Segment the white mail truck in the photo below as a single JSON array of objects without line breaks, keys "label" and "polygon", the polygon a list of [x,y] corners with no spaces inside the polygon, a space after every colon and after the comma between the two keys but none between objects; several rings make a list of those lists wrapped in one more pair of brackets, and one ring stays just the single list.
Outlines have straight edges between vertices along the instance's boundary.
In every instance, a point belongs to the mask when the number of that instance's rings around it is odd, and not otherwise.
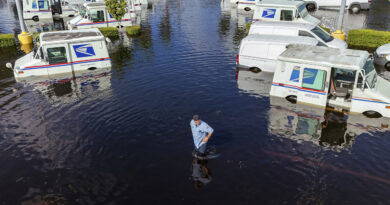
[{"label": "white mail truck", "polygon": [[106,44],[105,38],[98,29],[84,29],[86,30],[72,31],[61,31],[41,33],[39,37],[39,44],[41,45],[32,52],[16,60],[14,67],[10,62],[6,64],[7,67],[13,69],[15,78],[20,78],[34,76],[54,75],[64,73],[91,70],[97,70],[109,67],[111,67],[111,63]]}]

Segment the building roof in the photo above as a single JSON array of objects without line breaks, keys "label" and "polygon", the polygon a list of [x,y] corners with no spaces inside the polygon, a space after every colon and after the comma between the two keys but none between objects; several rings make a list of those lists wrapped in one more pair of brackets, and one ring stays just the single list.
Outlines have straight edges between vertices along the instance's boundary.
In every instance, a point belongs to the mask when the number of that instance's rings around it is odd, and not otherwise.
[{"label": "building roof", "polygon": [[82,39],[89,40],[87,39],[105,38],[97,28],[93,28],[95,29],[72,30],[62,31],[58,31],[41,33],[40,36],[40,43],[42,44],[54,42],[58,42],[73,41]]},{"label": "building roof", "polygon": [[301,29],[310,30],[317,26],[316,25],[308,23],[296,22],[275,21],[256,21],[256,22],[251,24],[250,28],[261,27],[274,27],[293,28],[297,28]]},{"label": "building roof", "polygon": [[251,42],[260,41],[270,42],[285,43],[289,44],[292,43],[298,43],[298,42],[303,44],[316,45],[318,42],[318,40],[314,38],[301,36],[296,36],[276,35],[269,35],[255,34],[251,34],[244,38],[242,41],[253,41]]},{"label": "building roof", "polygon": [[319,46],[301,45],[295,44],[290,46],[279,56],[279,60],[287,61],[291,61],[312,64],[317,64],[326,65],[332,67],[342,66],[343,67],[348,67],[352,69],[359,69],[363,67],[365,63],[367,58],[369,57],[369,53],[366,51],[347,49],[342,49],[326,47]]},{"label": "building roof", "polygon": [[302,1],[284,0],[262,0],[257,2],[256,5],[265,5],[282,6],[290,6],[297,7],[305,3]]}]

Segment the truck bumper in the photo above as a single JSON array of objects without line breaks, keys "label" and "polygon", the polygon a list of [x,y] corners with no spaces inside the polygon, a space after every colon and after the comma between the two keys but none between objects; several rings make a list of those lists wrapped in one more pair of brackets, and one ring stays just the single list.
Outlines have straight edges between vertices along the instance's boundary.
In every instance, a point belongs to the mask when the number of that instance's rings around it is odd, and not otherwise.
[{"label": "truck bumper", "polygon": [[370,6],[370,3],[360,3],[360,6],[362,10],[369,10]]}]

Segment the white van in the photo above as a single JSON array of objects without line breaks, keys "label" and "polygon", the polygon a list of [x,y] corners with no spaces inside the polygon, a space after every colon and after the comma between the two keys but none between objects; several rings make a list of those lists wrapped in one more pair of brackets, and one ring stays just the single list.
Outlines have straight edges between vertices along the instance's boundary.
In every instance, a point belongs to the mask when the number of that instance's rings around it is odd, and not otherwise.
[{"label": "white van", "polygon": [[316,46],[318,44],[318,40],[308,37],[293,36],[271,35],[263,35],[253,34],[255,35],[250,35],[244,38],[241,42],[238,55],[237,56],[237,69],[252,70],[250,71],[257,72],[263,71],[268,72],[274,72],[277,58],[282,52],[286,50],[286,46],[290,44],[296,44],[296,43]]},{"label": "white van", "polygon": [[31,19],[35,21],[39,21],[39,19],[51,19],[53,18],[53,14],[58,15],[61,17],[69,17],[73,16],[77,13],[77,9],[70,8],[68,2],[61,0],[53,0],[53,2],[50,0],[23,0],[23,19],[29,20]]},{"label": "white van", "polygon": [[327,32],[318,26],[312,24],[302,23],[281,22],[260,21],[258,22],[252,23],[248,33],[249,35],[254,34],[282,35],[301,36],[305,36],[314,38],[318,40],[321,45],[330,47],[339,48],[347,48],[347,43],[339,39],[333,37]]},{"label": "white van", "polygon": [[[68,30],[77,29],[95,28],[104,27],[119,27],[119,22],[109,14],[107,8],[103,2],[98,2],[94,3],[85,3],[81,9],[80,14],[73,19],[67,22]],[[132,26],[133,24],[133,18],[135,17],[135,13],[133,0],[128,0],[128,13],[126,13],[120,22],[121,27]]]},{"label": "white van", "polygon": [[[303,0],[306,2],[306,6],[309,11],[313,11],[316,9],[339,9],[341,5],[341,0]],[[355,13],[357,13],[361,10],[368,10],[370,7],[371,0],[346,0],[346,9],[348,9]]]},{"label": "white van", "polygon": [[271,88],[270,95],[283,98],[292,102],[304,103],[322,107],[328,106],[342,108],[353,113],[362,113],[367,116],[372,117],[390,117],[390,82],[377,75],[373,64],[373,60],[367,51],[344,49],[303,45],[291,45],[278,58],[277,64]]},{"label": "white van", "polygon": [[[16,60],[15,64],[13,68],[15,78],[20,78],[34,76],[40,76],[89,70],[94,70],[109,67],[111,67],[111,63],[104,37],[98,29],[84,29],[86,30],[74,31],[65,31],[47,32],[41,33],[39,37],[40,47],[34,51]],[[7,68],[12,68],[11,64],[7,63]]]},{"label": "white van", "polygon": [[253,20],[251,21],[282,21],[295,22],[310,23],[316,25],[320,24],[320,20],[308,14],[305,3],[302,1],[275,0],[262,0],[264,1],[259,1],[254,9]]}]

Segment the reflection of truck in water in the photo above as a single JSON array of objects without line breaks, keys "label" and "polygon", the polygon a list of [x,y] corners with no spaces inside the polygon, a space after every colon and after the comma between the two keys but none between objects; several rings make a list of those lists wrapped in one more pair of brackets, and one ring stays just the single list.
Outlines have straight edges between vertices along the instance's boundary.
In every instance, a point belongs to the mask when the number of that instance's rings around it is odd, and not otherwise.
[{"label": "reflection of truck in water", "polygon": [[390,119],[386,118],[382,119],[368,118],[361,114],[350,114],[333,110],[328,108],[324,109],[298,104],[293,104],[287,101],[283,101],[279,98],[271,97],[270,100],[271,107],[269,111],[269,124],[268,129],[269,133],[282,137],[292,139],[298,141],[308,141],[321,146],[327,147],[333,150],[338,150],[350,147],[354,142],[355,138],[360,135],[365,133],[371,135],[378,132],[389,132]]}]

